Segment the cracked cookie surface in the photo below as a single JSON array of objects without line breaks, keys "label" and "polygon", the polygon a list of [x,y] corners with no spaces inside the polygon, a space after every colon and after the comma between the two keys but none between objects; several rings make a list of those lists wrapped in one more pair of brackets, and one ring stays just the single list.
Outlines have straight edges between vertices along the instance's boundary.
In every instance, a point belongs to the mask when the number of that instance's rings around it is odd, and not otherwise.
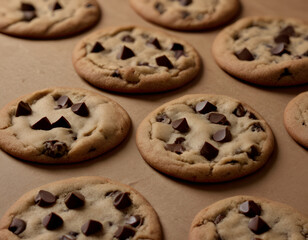
[{"label": "cracked cookie surface", "polygon": [[82,89],[68,88],[47,88],[19,98],[5,106],[0,112],[0,145],[1,149],[14,156],[25,160],[44,163],[68,163],[77,162],[93,158],[109,150],[119,144],[126,136],[130,128],[130,119],[127,113],[119,104],[108,98],[94,92]]},{"label": "cracked cookie surface", "polygon": [[100,19],[100,9],[98,3],[94,0],[12,0],[8,1],[4,0],[0,0],[0,32],[10,35],[20,37],[44,39],[53,38],[66,37],[80,32],[94,25]]},{"label": "cracked cookie surface", "polygon": [[274,143],[274,138],[270,128],[263,118],[255,111],[247,105],[227,96],[204,94],[198,94],[184,96],[167,103],[158,108],[151,113],[143,120],[138,128],[136,138],[138,148],[143,158],[154,168],[171,176],[191,181],[200,182],[217,182],[226,181],[241,177],[251,173],[260,168],[268,159],[273,149]]},{"label": "cracked cookie surface", "polygon": [[286,128],[286,129],[292,138],[305,147],[308,148],[308,92],[303,92],[291,100],[286,107],[284,113],[284,124]]},{"label": "cracked cookie surface", "polygon": [[201,30],[219,26],[231,20],[237,13],[240,5],[238,0],[129,0],[132,7],[140,16],[149,21],[165,27],[180,30]]},{"label": "cracked cookie surface", "polygon": [[230,240],[234,239],[245,240],[249,239],[256,240],[266,239],[279,240],[305,240],[308,236],[308,217],[298,211],[290,206],[277,202],[259,197],[247,196],[237,196],[225,199],[224,199],[217,202],[200,211],[193,220],[190,231],[189,240],[214,240],[219,239]]},{"label": "cracked cookie surface", "polygon": [[158,240],[162,239],[162,233],[158,217],[155,211],[147,200],[139,193],[130,186],[101,177],[92,177],[88,176],[68,179],[48,184],[32,190],[24,195],[10,207],[4,216],[0,219],[0,237],[2,240],[29,239],[38,240],[49,239],[72,240],[100,239],[101,240],[118,240],[127,239],[134,240],[141,239]]},{"label": "cracked cookie surface", "polygon": [[216,61],[221,68],[232,75],[246,81],[261,85],[272,86],[286,86],[307,83],[308,75],[308,25],[301,20],[265,17],[249,17],[240,20],[221,31],[214,41],[212,48],[213,55]]},{"label": "cracked cookie surface", "polygon": [[73,54],[73,64],[78,74],[87,81],[100,88],[120,92],[156,92],[168,90],[180,87],[193,79],[198,73],[200,69],[200,59],[197,53],[191,45],[180,39],[170,36],[165,33],[133,26],[126,27],[113,27],[100,30],[91,34],[78,43]]}]

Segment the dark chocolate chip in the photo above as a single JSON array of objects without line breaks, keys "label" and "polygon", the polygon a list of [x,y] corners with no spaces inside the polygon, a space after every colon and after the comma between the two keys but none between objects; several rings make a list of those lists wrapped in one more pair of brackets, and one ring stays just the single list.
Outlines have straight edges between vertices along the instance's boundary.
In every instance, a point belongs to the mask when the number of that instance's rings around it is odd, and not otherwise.
[{"label": "dark chocolate chip", "polygon": [[180,144],[184,142],[185,140],[185,138],[183,137],[180,137],[176,138],[176,139],[174,143],[176,144]]},{"label": "dark chocolate chip", "polygon": [[179,50],[184,51],[184,46],[182,44],[178,43],[173,43],[172,47],[171,48],[172,51],[178,51]]},{"label": "dark chocolate chip", "polygon": [[189,131],[189,129],[190,129],[188,124],[186,118],[180,118],[182,119],[178,119],[172,122],[172,127],[176,130],[177,130],[182,133],[185,133]]},{"label": "dark chocolate chip", "polygon": [[129,238],[134,236],[135,234],[135,230],[127,226],[119,226],[117,230],[114,235],[114,237],[120,240],[125,240]]},{"label": "dark chocolate chip", "polygon": [[58,109],[62,108],[66,108],[71,107],[72,103],[72,102],[68,96],[61,96],[61,97],[57,99],[57,107]]},{"label": "dark chocolate chip", "polygon": [[91,51],[91,53],[96,53],[104,51],[105,49],[101,43],[100,42],[96,42],[93,47]]},{"label": "dark chocolate chip", "polygon": [[49,141],[45,141],[43,144],[44,148],[42,153],[48,156],[55,158],[59,158],[63,156],[68,153],[68,148],[66,144],[57,140],[53,140]]},{"label": "dark chocolate chip", "polygon": [[154,7],[160,14],[163,14],[165,12],[164,5],[162,3],[158,2],[157,2]]},{"label": "dark chocolate chip", "polygon": [[248,157],[251,159],[255,160],[255,159],[258,155],[259,157],[261,153],[259,151],[257,147],[253,146],[251,146],[250,151],[251,152],[247,152]]},{"label": "dark chocolate chip", "polygon": [[138,215],[132,215],[125,219],[125,224],[127,224],[133,227],[138,227],[142,225],[143,223],[143,218],[142,218]]},{"label": "dark chocolate chip", "polygon": [[60,2],[55,2],[52,8],[53,11],[57,10],[62,9],[62,6],[58,3]]},{"label": "dark chocolate chip", "polygon": [[28,103],[26,103],[22,101],[21,100],[18,104],[15,116],[17,117],[22,116],[26,116],[31,114],[32,112],[31,108]]},{"label": "dark chocolate chip", "polygon": [[8,230],[12,232],[16,235],[20,234],[21,233],[26,229],[26,222],[24,220],[17,218],[13,218],[13,219],[8,229]]},{"label": "dark chocolate chip", "polygon": [[190,5],[192,2],[192,0],[177,0],[179,1],[181,5],[186,6]]},{"label": "dark chocolate chip", "polygon": [[290,37],[291,36],[295,36],[296,34],[294,29],[293,26],[289,25],[291,26],[288,26],[283,29],[279,32],[279,35],[286,35]]},{"label": "dark chocolate chip", "polygon": [[240,103],[237,107],[232,113],[238,117],[242,117],[246,114],[246,110],[244,108]]},{"label": "dark chocolate chip", "polygon": [[36,11],[23,11],[23,19],[21,20],[26,21],[28,21],[29,22],[33,20],[33,19],[37,17],[36,13],[34,12]]},{"label": "dark chocolate chip", "polygon": [[81,230],[84,235],[88,236],[99,232],[103,230],[103,225],[99,222],[94,220],[91,220],[87,221],[83,226],[82,224]]},{"label": "dark chocolate chip", "polygon": [[251,53],[247,48],[244,48],[244,49],[240,51],[235,53],[236,57],[240,60],[246,61],[250,61],[254,60],[254,57]]},{"label": "dark chocolate chip", "polygon": [[165,146],[165,150],[173,152],[175,152],[175,153],[180,155],[181,154],[186,150],[185,147],[184,148],[181,144],[177,144],[176,143],[172,144],[166,144]]},{"label": "dark chocolate chip", "polygon": [[249,112],[249,118],[252,119],[256,120],[259,119],[255,116],[256,115],[251,112]]},{"label": "dark chocolate chip", "polygon": [[254,201],[250,200],[242,203],[239,207],[239,212],[250,218],[254,217],[261,214],[261,209]]},{"label": "dark chocolate chip", "polygon": [[21,11],[35,11],[36,10],[34,6],[32,4],[26,3],[21,3]]},{"label": "dark chocolate chip", "polygon": [[128,207],[132,204],[131,200],[129,196],[129,193],[125,192],[126,193],[120,192],[115,196],[113,203],[113,204],[116,208],[120,210]]},{"label": "dark chocolate chip", "polygon": [[145,43],[148,45],[152,45],[156,47],[157,49],[161,49],[161,46],[157,38],[151,38]]},{"label": "dark chocolate chip", "polygon": [[58,228],[63,225],[63,220],[60,216],[53,212],[51,212],[51,213],[44,217],[42,221],[43,226],[48,230],[53,230]]},{"label": "dark chocolate chip", "polygon": [[161,122],[164,123],[169,124],[171,123],[171,119],[168,117],[166,113],[162,113],[156,116],[156,120],[157,122]]},{"label": "dark chocolate chip", "polygon": [[155,57],[157,58],[155,59],[158,66],[163,66],[169,68],[167,69],[171,69],[175,67],[173,65],[170,61],[165,55],[163,55],[159,57]]},{"label": "dark chocolate chip", "polygon": [[135,37],[134,39],[133,37],[129,35],[126,35],[124,36],[120,39],[124,42],[128,42],[133,43],[135,41]]},{"label": "dark chocolate chip", "polygon": [[249,229],[256,234],[261,234],[270,230],[270,228],[266,222],[260,217],[258,216],[253,217],[255,218],[250,219],[249,223],[248,224]]},{"label": "dark chocolate chip", "polygon": [[289,44],[290,42],[289,36],[284,34],[282,36],[281,34],[277,36],[274,38],[274,41],[277,43],[282,43]]},{"label": "dark chocolate chip", "polygon": [[215,224],[219,224],[226,216],[224,214],[220,214],[215,218],[214,222]]},{"label": "dark chocolate chip", "polygon": [[290,54],[290,53],[287,49],[287,47],[285,43],[279,43],[274,47],[272,47],[271,51],[272,55],[279,55],[279,56],[286,53],[286,54]]},{"label": "dark chocolate chip", "polygon": [[50,122],[47,117],[44,117],[42,118],[37,122],[31,126],[32,129],[37,130],[51,130],[52,128],[52,126]]},{"label": "dark chocolate chip", "polygon": [[85,117],[89,115],[89,111],[85,103],[84,102],[82,103],[73,104],[71,107],[71,110],[76,114],[80,116],[81,116]]},{"label": "dark chocolate chip", "polygon": [[113,77],[122,79],[122,77],[119,70],[117,68],[112,74],[111,76]]},{"label": "dark chocolate chip", "polygon": [[214,147],[214,146],[207,142],[206,141],[200,151],[200,154],[208,160],[212,160],[213,159],[218,155],[219,151],[219,150]]},{"label": "dark chocolate chip", "polygon": [[52,128],[71,128],[71,126],[69,122],[67,121],[65,117],[61,116],[56,122],[52,123]]},{"label": "dark chocolate chip", "polygon": [[223,114],[217,113],[210,113],[208,118],[211,123],[225,125],[230,125],[229,121],[227,119]]},{"label": "dark chocolate chip", "polygon": [[118,59],[125,60],[135,56],[134,52],[129,48],[124,45],[121,49],[117,56]]},{"label": "dark chocolate chip", "polygon": [[256,131],[257,132],[263,131],[264,133],[264,130],[260,123],[254,123],[251,128],[251,131],[254,132]]},{"label": "dark chocolate chip", "polygon": [[176,59],[180,58],[181,56],[185,56],[185,55],[184,51],[180,50],[176,50],[178,51],[175,51],[175,55],[174,55]]},{"label": "dark chocolate chip", "polygon": [[224,129],[217,131],[213,136],[213,140],[217,142],[228,142],[232,140],[232,136],[230,130],[228,128],[224,128]]},{"label": "dark chocolate chip", "polygon": [[80,193],[76,192],[72,192],[65,198],[64,202],[66,206],[70,209],[74,209],[79,208],[83,206],[85,202],[85,197]]},{"label": "dark chocolate chip", "polygon": [[56,198],[53,194],[49,192],[44,190],[40,190],[34,199],[36,204],[41,207],[47,207],[52,205],[56,202]]},{"label": "dark chocolate chip", "polygon": [[207,101],[204,101],[197,103],[195,107],[195,111],[202,114],[205,114],[209,112],[213,112],[217,110],[217,107],[209,102]]}]

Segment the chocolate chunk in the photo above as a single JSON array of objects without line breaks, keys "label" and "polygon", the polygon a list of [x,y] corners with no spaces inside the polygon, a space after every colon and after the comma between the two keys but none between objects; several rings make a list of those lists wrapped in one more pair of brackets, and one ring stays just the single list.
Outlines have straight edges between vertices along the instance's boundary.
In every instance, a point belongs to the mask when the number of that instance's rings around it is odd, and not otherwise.
[{"label": "chocolate chunk", "polygon": [[51,212],[51,213],[44,217],[42,221],[43,226],[48,230],[53,230],[58,228],[63,225],[63,220],[60,216],[53,212]]},{"label": "chocolate chunk", "polygon": [[290,54],[290,53],[287,49],[287,47],[285,43],[279,43],[274,47],[272,47],[271,51],[272,55],[279,55],[279,56],[286,53],[286,54]]},{"label": "chocolate chunk", "polygon": [[200,151],[200,154],[208,160],[212,160],[213,159],[218,155],[219,151],[219,150],[214,147],[214,146],[207,142],[206,141]]},{"label": "chocolate chunk", "polygon": [[224,129],[217,131],[213,136],[213,140],[217,142],[228,142],[232,140],[232,136],[230,130],[228,128],[224,128]]},{"label": "chocolate chunk", "polygon": [[67,96],[61,96],[61,97],[57,99],[57,109],[64,108],[72,107],[70,106],[73,104],[69,97]]},{"label": "chocolate chunk", "polygon": [[103,230],[103,225],[99,222],[94,220],[91,220],[87,221],[83,226],[82,224],[81,230],[84,235],[88,236],[99,232]]},{"label": "chocolate chunk", "polygon": [[251,128],[251,131],[254,132],[256,131],[257,132],[263,131],[264,133],[264,130],[260,123],[254,123]]},{"label": "chocolate chunk", "polygon": [[129,48],[124,45],[121,49],[117,56],[118,59],[125,60],[135,56],[134,52]]},{"label": "chocolate chunk", "polygon": [[47,117],[44,117],[42,118],[37,122],[31,126],[32,129],[37,130],[51,130],[52,128],[52,126],[50,122]]},{"label": "chocolate chunk", "polygon": [[280,31],[279,35],[286,35],[290,37],[291,36],[295,36],[296,34],[294,29],[293,26],[290,26],[292,25],[286,27]]},{"label": "chocolate chunk", "polygon": [[181,57],[181,56],[185,56],[185,55],[184,51],[180,50],[176,51],[175,52],[175,58],[177,59]]},{"label": "chocolate chunk", "polygon": [[80,193],[76,192],[72,192],[65,198],[64,202],[66,206],[70,209],[75,209],[83,206],[85,202],[85,197]]},{"label": "chocolate chunk", "polygon": [[174,143],[176,144],[180,144],[185,141],[185,138],[183,137],[180,137],[176,138],[176,139]]},{"label": "chocolate chunk", "polygon": [[43,207],[47,207],[52,205],[56,202],[56,198],[53,194],[49,192],[44,190],[40,190],[35,198],[35,202],[38,206]]},{"label": "chocolate chunk", "polygon": [[8,230],[12,232],[16,235],[20,234],[21,233],[26,229],[26,222],[24,220],[17,218],[13,218],[13,219],[8,229]]},{"label": "chocolate chunk", "polygon": [[105,49],[101,43],[100,42],[96,42],[91,51],[91,53],[97,53],[105,50]]},{"label": "chocolate chunk", "polygon": [[266,222],[260,217],[258,216],[253,217],[255,218],[250,219],[249,223],[248,224],[249,229],[256,234],[261,234],[270,230],[270,228]]},{"label": "chocolate chunk", "polygon": [[151,38],[145,43],[148,45],[152,45],[156,47],[157,49],[161,49],[161,46],[157,38]]},{"label": "chocolate chunk", "polygon": [[156,116],[156,121],[158,122],[162,122],[168,124],[172,123],[171,122],[171,119],[168,117],[166,113],[162,113]]},{"label": "chocolate chunk", "polygon": [[289,44],[290,42],[289,36],[287,35],[282,34],[284,35],[279,34],[281,35],[276,36],[274,39],[275,42],[278,43],[282,43]]},{"label": "chocolate chunk", "polygon": [[178,51],[179,50],[184,51],[184,46],[182,44],[178,43],[173,43],[172,47],[171,48],[172,51]]},{"label": "chocolate chunk", "polygon": [[246,114],[246,110],[244,108],[240,103],[237,107],[232,113],[238,117],[242,117]]},{"label": "chocolate chunk", "polygon": [[162,3],[158,2],[157,2],[154,7],[160,14],[163,14],[165,12],[164,5]]},{"label": "chocolate chunk", "polygon": [[207,114],[205,113],[216,111],[217,109],[217,107],[209,102],[207,101],[204,101],[197,103],[195,107],[195,111],[202,114]]},{"label": "chocolate chunk", "polygon": [[186,118],[182,118],[177,120],[176,120],[172,122],[172,127],[176,130],[177,130],[182,133],[185,133],[189,131],[189,129],[190,129],[188,124]]},{"label": "chocolate chunk", "polygon": [[215,218],[214,222],[216,225],[220,223],[226,216],[224,214],[220,214]]},{"label": "chocolate chunk", "polygon": [[122,79],[122,77],[119,70],[117,68],[112,74],[111,76],[114,77]]},{"label": "chocolate chunk", "polygon": [[23,11],[23,19],[22,19],[23,21],[27,21],[29,22],[38,16],[36,14],[34,11]]},{"label": "chocolate chunk", "polygon": [[124,42],[128,42],[133,43],[135,40],[135,38],[134,38],[129,35],[126,35],[124,36],[120,39]]},{"label": "chocolate chunk", "polygon": [[120,192],[115,196],[113,203],[113,204],[116,208],[120,210],[128,207],[132,204],[131,200],[129,196],[129,193],[125,192],[126,193]]},{"label": "chocolate chunk", "polygon": [[62,9],[62,6],[58,3],[60,2],[55,2],[52,8],[53,11],[57,10]]},{"label": "chocolate chunk", "polygon": [[229,121],[227,119],[223,114],[217,113],[210,113],[208,118],[211,123],[225,125],[230,125]]},{"label": "chocolate chunk", "polygon": [[159,57],[155,57],[157,58],[155,59],[158,66],[163,66],[169,68],[167,69],[171,69],[175,67],[173,65],[170,61],[165,55],[163,55]]},{"label": "chocolate chunk", "polygon": [[239,207],[239,212],[250,218],[254,217],[261,214],[261,209],[254,201],[250,200],[242,203]]},{"label": "chocolate chunk", "polygon": [[142,218],[138,215],[132,215],[125,219],[125,224],[127,224],[131,226],[136,228],[137,227],[141,226],[143,223],[143,218]]},{"label": "chocolate chunk", "polygon": [[44,148],[42,153],[48,156],[55,158],[59,158],[63,156],[68,153],[68,148],[66,144],[66,143],[61,142],[57,140],[53,140],[49,141],[45,141],[43,144]]},{"label": "chocolate chunk", "polygon": [[172,144],[166,144],[165,146],[165,150],[173,152],[175,152],[175,153],[180,155],[181,154],[186,150],[185,147],[184,148],[181,144],[177,144],[176,143]]},{"label": "chocolate chunk", "polygon": [[26,3],[21,3],[21,11],[35,11],[36,10],[34,6],[32,4]]},{"label": "chocolate chunk", "polygon": [[52,123],[52,128],[71,128],[71,126],[69,122],[67,121],[65,117],[61,116],[56,122]]},{"label": "chocolate chunk", "polygon": [[31,114],[32,112],[31,108],[28,103],[26,103],[22,101],[21,100],[18,104],[17,109],[15,115],[17,117],[22,116],[26,116]]},{"label": "chocolate chunk", "polygon": [[181,5],[186,6],[190,5],[192,2],[192,0],[177,0],[179,1]]},{"label": "chocolate chunk", "polygon": [[256,157],[261,155],[261,154],[258,149],[257,147],[253,146],[251,146],[250,151],[251,152],[247,152],[248,157],[251,159],[255,160]]},{"label": "chocolate chunk", "polygon": [[76,114],[80,116],[81,116],[85,117],[89,115],[89,111],[85,103],[84,102],[82,103],[73,104],[71,107],[71,110]]},{"label": "chocolate chunk", "polygon": [[129,238],[134,236],[135,234],[135,230],[127,226],[119,226],[117,230],[114,235],[114,237],[120,240],[125,240]]},{"label": "chocolate chunk", "polygon": [[236,57],[240,60],[247,61],[252,61],[254,60],[254,56],[251,53],[247,48],[244,48],[244,49],[240,51],[235,53]]}]

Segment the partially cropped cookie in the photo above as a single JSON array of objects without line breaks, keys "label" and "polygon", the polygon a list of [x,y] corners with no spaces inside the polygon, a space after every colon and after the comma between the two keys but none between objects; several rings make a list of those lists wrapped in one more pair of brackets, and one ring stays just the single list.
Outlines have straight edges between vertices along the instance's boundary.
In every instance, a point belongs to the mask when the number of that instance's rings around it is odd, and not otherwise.
[{"label": "partially cropped cookie", "polygon": [[224,199],[217,202],[200,211],[193,220],[190,231],[189,240],[209,240],[226,239],[261,240],[269,239],[274,240],[290,239],[305,240],[308,238],[308,217],[290,206],[277,202],[262,198],[250,196],[237,196],[225,199]]},{"label": "partially cropped cookie", "polygon": [[0,220],[0,240],[26,239],[33,240],[51,239],[60,240],[84,240],[88,239],[115,240],[126,240],[149,239],[158,240],[162,239],[161,227],[155,211],[146,199],[139,193],[129,186],[101,177],[77,177],[48,184],[35,189],[25,194],[17,201],[10,208]]},{"label": "partially cropped cookie", "polygon": [[133,9],[141,16],[148,21],[152,22],[161,26],[178,30],[199,30],[211,28],[219,26],[229,21],[238,13],[240,5],[239,0],[219,0],[221,1],[213,0],[130,0],[130,3]]},{"label": "partially cropped cookie", "polygon": [[284,113],[284,124],[286,129],[292,138],[303,146],[307,148],[308,148],[308,92],[303,92],[291,100],[286,107]]},{"label": "partially cropped cookie", "polygon": [[100,9],[96,0],[18,0],[0,0],[0,32],[10,35],[20,37],[44,39],[53,38],[66,37],[80,32],[94,25],[100,19]]},{"label": "partially cropped cookie", "polygon": [[45,163],[68,163],[77,162],[93,158],[109,150],[119,144],[126,136],[130,128],[130,119],[127,113],[119,104],[108,98],[94,92],[82,89],[64,88],[49,88],[29,94],[13,101],[4,107],[0,112],[0,148],[13,156],[29,161]]},{"label": "partially cropped cookie", "polygon": [[170,36],[162,32],[142,28],[133,26],[127,27],[117,27],[105,28],[93,33],[82,40],[77,44],[73,54],[73,64],[78,74],[88,82],[100,88],[113,91],[137,93],[142,92],[156,92],[168,90],[180,87],[193,79],[198,73],[200,69],[200,59],[193,47],[186,42],[178,38]]},{"label": "partially cropped cookie", "polygon": [[302,84],[308,82],[308,25],[300,20],[285,18],[263,17],[248,17],[240,20],[224,29],[216,38],[212,46],[213,55],[216,61],[221,68],[230,74],[243,80],[256,84],[270,86],[286,86]]},{"label": "partially cropped cookie", "polygon": [[167,103],[158,108],[151,113],[143,120],[138,128],[136,138],[138,148],[143,158],[154,168],[171,176],[195,182],[218,182],[230,180],[244,176],[253,172],[260,168],[269,158],[274,146],[274,138],[270,128],[263,118],[259,114],[246,104],[232,98],[226,96],[205,94],[197,94],[184,96]]}]

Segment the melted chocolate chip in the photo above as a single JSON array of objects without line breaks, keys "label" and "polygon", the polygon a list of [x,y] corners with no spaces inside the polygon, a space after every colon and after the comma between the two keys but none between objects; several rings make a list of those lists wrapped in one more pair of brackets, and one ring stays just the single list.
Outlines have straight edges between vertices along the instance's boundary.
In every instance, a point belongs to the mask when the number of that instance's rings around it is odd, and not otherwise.
[{"label": "melted chocolate chip", "polygon": [[288,26],[281,30],[279,34],[280,35],[295,36],[296,34],[294,29],[293,26],[289,25],[291,26]]},{"label": "melted chocolate chip", "polygon": [[215,218],[214,222],[216,225],[220,223],[226,216],[224,214],[220,214]]},{"label": "melted chocolate chip", "polygon": [[173,43],[173,44],[170,50],[175,51],[180,51],[178,50],[184,51],[184,46],[182,44],[178,43]]},{"label": "melted chocolate chip", "polygon": [[181,5],[186,6],[190,5],[192,2],[192,0],[177,0],[179,1]]},{"label": "melted chocolate chip", "polygon": [[172,122],[172,127],[176,130],[177,130],[182,133],[185,133],[189,131],[189,129],[190,129],[188,124],[186,118],[182,118],[177,120],[176,120]]},{"label": "melted chocolate chip", "polygon": [[228,128],[224,128],[224,129],[217,131],[213,136],[213,140],[217,142],[228,142],[232,140],[232,136],[230,130]]},{"label": "melted chocolate chip", "polygon": [[218,155],[219,151],[219,150],[214,147],[214,146],[207,142],[206,141],[200,151],[200,154],[208,160],[212,160],[213,159]]},{"label": "melted chocolate chip", "polygon": [[229,121],[227,119],[223,114],[217,113],[210,113],[208,118],[211,123],[225,125],[230,125]]},{"label": "melted chocolate chip", "polygon": [[100,42],[96,42],[93,47],[91,51],[91,53],[96,53],[104,51],[105,49],[101,43]]},{"label": "melted chocolate chip", "polygon": [[125,219],[125,224],[127,224],[131,226],[136,228],[142,225],[143,223],[143,218],[142,218],[138,215],[132,215]]},{"label": "melted chocolate chip", "polygon": [[37,130],[51,130],[52,128],[52,126],[50,122],[47,117],[44,117],[42,118],[37,122],[31,126],[32,129]]},{"label": "melted chocolate chip", "polygon": [[254,56],[251,53],[247,48],[244,48],[244,49],[240,51],[235,53],[236,57],[240,60],[247,61],[252,61],[254,60]]},{"label": "melted chocolate chip", "polygon": [[61,96],[61,97],[57,99],[57,109],[64,108],[72,107],[70,106],[73,104],[69,97],[67,96]]},{"label": "melted chocolate chip", "polygon": [[111,76],[114,77],[122,79],[122,77],[119,70],[118,69],[114,71]]},{"label": "melted chocolate chip", "polygon": [[251,128],[251,131],[254,132],[256,131],[257,132],[263,131],[264,133],[264,130],[260,123],[254,123]]},{"label": "melted chocolate chip", "polygon": [[253,217],[255,218],[250,219],[249,223],[248,224],[249,229],[256,234],[261,234],[270,230],[270,228],[266,222],[260,217],[258,216]]},{"label": "melted chocolate chip", "polygon": [[271,49],[272,56],[273,55],[277,55],[282,56],[280,55],[287,53],[285,54],[290,54],[290,53],[287,49],[287,47],[285,43],[278,43],[276,46]]},{"label": "melted chocolate chip", "polygon": [[82,103],[73,104],[71,107],[71,110],[76,114],[80,116],[87,117],[89,115],[89,111],[85,103],[84,102]]},{"label": "melted chocolate chip", "polygon": [[103,225],[99,222],[94,220],[91,220],[87,221],[83,226],[82,224],[81,230],[83,234],[87,236],[92,235],[99,232],[103,230]]},{"label": "melted chocolate chip", "polygon": [[166,144],[164,148],[165,148],[165,150],[173,152],[175,152],[175,153],[180,155],[181,154],[186,150],[185,147],[184,148],[181,144],[177,144],[175,143],[173,144]]},{"label": "melted chocolate chip", "polygon": [[121,49],[117,56],[118,59],[125,60],[131,58],[135,56],[134,52],[129,48],[124,45]]},{"label": "melted chocolate chip", "polygon": [[124,42],[128,42],[133,43],[135,41],[135,37],[134,39],[133,37],[129,35],[126,35],[124,36],[120,39]]},{"label": "melted chocolate chip", "polygon": [[159,57],[155,57],[157,58],[155,59],[158,66],[168,67],[166,68],[170,69],[174,68],[173,64],[170,61],[165,55],[163,55]]},{"label": "melted chocolate chip", "polygon": [[157,2],[154,7],[160,14],[163,14],[165,12],[164,5],[162,3],[158,2]]},{"label": "melted chocolate chip", "polygon": [[58,228],[63,225],[63,220],[60,216],[53,212],[51,212],[51,213],[44,217],[42,221],[43,226],[48,230],[53,230]]},{"label": "melted chocolate chip", "polygon": [[56,122],[52,123],[52,128],[71,128],[71,126],[69,122],[67,121],[65,117],[61,116]]},{"label": "melted chocolate chip", "polygon": [[59,140],[52,140],[50,141],[45,141],[43,144],[44,148],[43,149],[43,154],[44,154],[51,157],[55,158],[59,158],[63,156],[68,153],[68,148],[66,144],[66,143],[58,141]]},{"label": "melted chocolate chip", "polygon": [[207,101],[204,101],[197,103],[195,107],[195,111],[202,114],[207,114],[205,113],[216,111],[217,109],[217,107],[209,102]]},{"label": "melted chocolate chip", "polygon": [[257,156],[260,156],[261,154],[258,149],[257,147],[253,146],[251,146],[250,151],[251,152],[247,152],[248,157],[251,159],[255,160]]},{"label": "melted chocolate chip", "polygon": [[53,11],[57,10],[62,9],[62,6],[58,3],[60,2],[55,2],[52,8]]},{"label": "melted chocolate chip", "polygon": [[126,193],[120,192],[115,196],[113,203],[113,204],[116,208],[120,210],[128,207],[132,204],[131,200],[129,196],[129,193],[125,192]]},{"label": "melted chocolate chip", "polygon": [[161,46],[157,38],[151,38],[145,43],[148,45],[152,45],[156,47],[157,49],[161,49]]},{"label": "melted chocolate chip", "polygon": [[72,192],[65,198],[64,202],[66,206],[70,209],[74,209],[79,208],[83,206],[85,202],[85,197],[80,193],[76,192]]},{"label": "melted chocolate chip", "polygon": [[23,116],[31,115],[32,111],[31,108],[28,103],[26,103],[22,101],[21,100],[18,104],[17,109],[15,115],[16,117]]},{"label": "melted chocolate chip", "polygon": [[127,226],[119,226],[117,230],[114,235],[114,237],[120,240],[125,240],[129,238],[134,236],[135,234],[135,230]]},{"label": "melted chocolate chip", "polygon": [[244,108],[240,103],[237,107],[232,113],[238,117],[242,117],[246,114],[246,110]]},{"label": "melted chocolate chip", "polygon": [[277,43],[282,43],[289,44],[290,42],[289,36],[287,35],[281,35],[281,34],[277,36],[274,38],[274,41]]},{"label": "melted chocolate chip", "polygon": [[56,202],[56,198],[53,194],[49,192],[44,190],[40,190],[34,200],[37,205],[41,207],[47,207],[52,205]]},{"label": "melted chocolate chip", "polygon": [[17,218],[13,218],[13,219],[8,229],[8,230],[12,232],[16,235],[20,234],[21,233],[26,229],[26,222],[24,220]]},{"label": "melted chocolate chip", "polygon": [[254,217],[261,214],[261,209],[254,201],[250,200],[242,203],[239,207],[239,212],[250,218]]},{"label": "melted chocolate chip", "polygon": [[162,113],[156,116],[156,121],[158,122],[162,122],[168,124],[172,123],[171,122],[171,119],[168,117],[166,113]]}]

